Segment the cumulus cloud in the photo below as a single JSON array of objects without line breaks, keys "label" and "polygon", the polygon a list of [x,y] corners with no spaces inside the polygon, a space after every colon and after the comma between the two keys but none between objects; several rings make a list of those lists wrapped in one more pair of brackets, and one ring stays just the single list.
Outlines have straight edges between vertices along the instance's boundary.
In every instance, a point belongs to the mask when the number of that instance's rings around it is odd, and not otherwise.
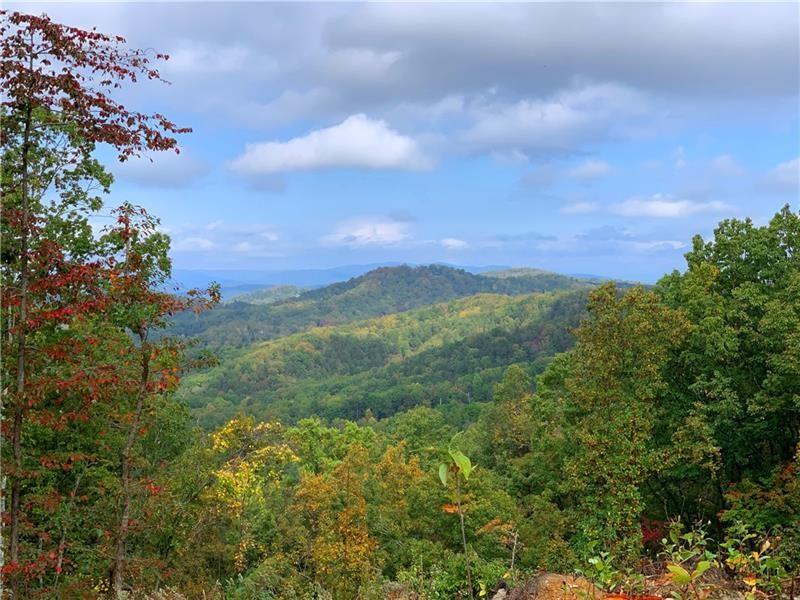
[{"label": "cumulus cloud", "polygon": [[580,180],[590,180],[600,178],[608,174],[611,170],[609,165],[607,162],[598,160],[588,160],[573,168],[568,173],[570,177]]},{"label": "cumulus cloud", "polygon": [[363,114],[357,114],[349,117],[338,125],[314,131],[304,136],[294,138],[285,142],[276,141],[247,145],[245,152],[231,163],[233,170],[246,175],[257,175],[291,171],[338,167],[343,168],[388,169],[420,169],[430,166],[429,160],[424,156],[415,140],[391,129],[385,121],[371,119]]},{"label": "cumulus cloud", "polygon": [[239,44],[227,46],[215,44],[210,44],[199,41],[183,40],[170,53],[170,58],[161,70],[168,76],[178,74],[201,75],[216,75],[226,72],[236,72],[242,70],[246,65],[249,59],[253,58],[247,48]]},{"label": "cumulus cloud", "polygon": [[516,151],[524,154],[551,153],[557,154],[574,152],[584,145],[608,140],[612,132],[619,136],[624,130],[624,124],[632,119],[649,113],[647,103],[642,94],[623,86],[608,84],[594,84],[571,88],[544,99],[527,99],[512,103],[486,102],[469,108],[473,124],[458,135],[459,144],[478,152],[493,151]]},{"label": "cumulus cloud", "polygon": [[676,218],[705,213],[716,213],[731,210],[731,206],[720,201],[698,202],[680,199],[676,199],[669,195],[661,194],[656,194],[648,198],[632,197],[611,206],[611,211],[619,216],[632,217]]},{"label": "cumulus cloud", "polygon": [[321,240],[324,244],[355,247],[368,246],[388,246],[397,244],[410,238],[410,223],[406,220],[398,220],[390,217],[376,216],[364,216],[347,220],[339,224],[334,232],[325,236]]}]

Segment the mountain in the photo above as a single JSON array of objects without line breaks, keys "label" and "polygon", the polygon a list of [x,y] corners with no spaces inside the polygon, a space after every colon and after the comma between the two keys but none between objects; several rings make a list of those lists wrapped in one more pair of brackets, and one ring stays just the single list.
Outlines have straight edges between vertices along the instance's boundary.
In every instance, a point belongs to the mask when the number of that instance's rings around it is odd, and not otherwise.
[{"label": "mountain", "polygon": [[[382,267],[392,267],[407,264],[398,262],[386,262],[360,265],[347,265],[330,268],[287,270],[225,269],[174,269],[171,282],[172,286],[177,286],[181,289],[202,288],[213,282],[220,283],[223,300],[230,300],[242,294],[271,287],[283,285],[292,285],[302,288],[314,288],[321,287],[353,278]],[[442,265],[464,270],[475,274],[506,269],[502,266],[459,266],[442,263]],[[412,264],[408,266],[421,266]]]},{"label": "mountain", "polygon": [[[313,415],[329,418],[361,419],[368,408],[378,419],[418,405],[454,404],[458,405],[489,400],[492,388],[509,364],[522,363],[533,374],[540,372],[552,356],[572,346],[571,329],[576,326],[584,312],[588,290],[583,290],[519,295],[479,294],[376,318],[328,327],[321,327],[253,345],[229,353],[219,366],[186,377],[179,391],[203,427],[215,427],[238,413],[252,414],[259,419],[278,418],[288,422]],[[460,274],[456,281],[463,283],[466,279]]]},{"label": "mountain", "polygon": [[184,289],[207,286],[211,282],[219,282],[224,300],[229,300],[240,294],[280,285],[292,285],[303,288],[313,288],[327,285],[355,277],[377,268],[385,266],[395,266],[402,263],[376,263],[363,265],[346,265],[332,268],[287,270],[225,269],[174,269],[172,276],[172,283]]},{"label": "mountain", "polygon": [[584,289],[592,286],[593,282],[542,271],[535,271],[510,277],[477,275],[464,270],[442,265],[415,267],[404,265],[395,267],[382,267],[346,281],[303,292],[297,297],[265,305],[233,301],[201,314],[186,313],[176,316],[169,334],[198,338],[205,346],[213,348],[238,347],[302,331],[311,327],[340,324],[405,311],[443,301],[483,293],[511,295],[567,289]]}]

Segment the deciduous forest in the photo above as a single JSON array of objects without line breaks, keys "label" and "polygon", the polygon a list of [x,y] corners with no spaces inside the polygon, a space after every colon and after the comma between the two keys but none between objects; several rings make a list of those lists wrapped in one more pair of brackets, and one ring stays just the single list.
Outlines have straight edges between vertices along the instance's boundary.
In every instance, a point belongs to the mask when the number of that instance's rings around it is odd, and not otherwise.
[{"label": "deciduous forest", "polygon": [[[106,201],[114,177],[95,155],[98,147],[112,148],[121,162],[147,152],[174,152],[191,130],[164,115],[141,113],[115,99],[118,89],[157,80],[165,55],[129,47],[121,37],[62,25],[42,16],[3,11],[2,32],[2,594],[16,600],[43,598],[261,599],[276,598],[528,598],[519,591],[543,572],[563,575],[563,598],[648,594],[677,600],[787,598],[800,593],[800,214],[787,205],[762,224],[740,217],[722,220],[710,238],[695,237],[682,267],[648,286],[522,270],[477,275],[446,266],[381,268],[347,282],[310,290],[283,288],[220,304],[219,287],[175,291],[171,283],[170,238],[134,198],[117,208]],[[111,217],[103,231],[92,230],[89,218],[99,213]]]}]

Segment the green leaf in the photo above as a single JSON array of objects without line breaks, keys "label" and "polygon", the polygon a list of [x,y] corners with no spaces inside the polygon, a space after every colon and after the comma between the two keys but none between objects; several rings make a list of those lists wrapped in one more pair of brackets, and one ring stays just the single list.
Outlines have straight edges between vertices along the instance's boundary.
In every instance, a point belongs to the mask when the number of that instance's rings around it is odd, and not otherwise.
[{"label": "green leaf", "polygon": [[710,568],[711,562],[707,560],[703,560],[705,561],[700,561],[692,574],[692,579],[697,579]]},{"label": "green leaf", "polygon": [[470,459],[459,450],[457,449],[451,449],[449,453],[456,465],[457,465],[465,480],[468,480],[472,469],[472,465]]},{"label": "green leaf", "polygon": [[674,584],[681,585],[688,585],[692,579],[690,573],[685,569],[678,565],[670,564],[666,567],[672,574],[672,580]]},{"label": "green leaf", "polygon": [[439,477],[443,485],[447,486],[447,477],[448,467],[445,463],[441,463],[439,466],[438,474],[439,472]]}]

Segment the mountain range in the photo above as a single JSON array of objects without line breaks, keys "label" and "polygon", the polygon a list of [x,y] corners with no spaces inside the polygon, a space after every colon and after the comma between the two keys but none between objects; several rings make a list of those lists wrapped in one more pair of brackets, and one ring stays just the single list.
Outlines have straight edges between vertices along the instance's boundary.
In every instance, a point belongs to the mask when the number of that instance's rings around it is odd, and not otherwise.
[{"label": "mountain range", "polygon": [[555,354],[572,346],[572,331],[584,313],[588,291],[601,281],[577,278],[535,269],[495,269],[479,274],[443,265],[379,267],[348,280],[305,291],[293,286],[276,286],[240,296],[200,315],[179,314],[168,333],[197,340],[200,346],[217,354],[218,365],[186,376],[180,392],[202,427],[214,428],[239,413],[291,422],[313,415],[329,419],[360,419],[369,414],[380,418],[420,405],[443,407],[456,420],[469,420],[471,405],[489,400],[492,388],[509,364],[520,364],[533,375],[541,371]]}]

